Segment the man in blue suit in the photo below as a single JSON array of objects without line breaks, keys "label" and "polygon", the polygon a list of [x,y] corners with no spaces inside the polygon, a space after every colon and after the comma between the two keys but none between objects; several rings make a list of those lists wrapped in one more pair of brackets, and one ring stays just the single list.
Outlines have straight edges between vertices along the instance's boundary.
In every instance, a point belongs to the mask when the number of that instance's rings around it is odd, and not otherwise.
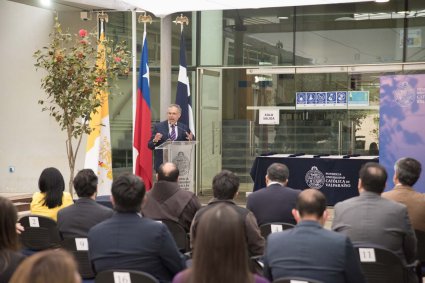
[{"label": "man in blue suit", "polygon": [[294,228],[280,232],[270,234],[267,240],[267,244],[264,261],[264,275],[272,281],[282,277],[302,277],[328,283],[364,283],[365,279],[362,273],[360,263],[351,242],[347,236],[331,231],[327,230],[322,227],[327,220],[326,201],[325,196],[319,191],[315,189],[308,189],[301,192],[297,200],[296,207],[293,211],[294,216],[298,223]]},{"label": "man in blue suit", "polygon": [[248,196],[246,208],[253,212],[257,220],[258,225],[260,226],[267,223],[278,222],[282,222],[296,224],[296,222],[292,214],[292,209],[294,209],[298,195],[301,191],[287,187],[289,175],[289,169],[285,164],[279,163],[273,163],[267,168],[266,183],[267,187],[252,193]]},{"label": "man in blue suit", "polygon": [[176,104],[172,104],[168,107],[167,116],[167,120],[158,123],[154,126],[150,140],[148,142],[148,148],[154,151],[154,167],[156,171],[163,162],[162,150],[155,150],[158,146],[162,145],[165,141],[190,141],[194,140],[194,137],[190,130],[188,126],[182,123],[177,123],[181,115],[181,107]]},{"label": "man in blue suit", "polygon": [[179,251],[173,238],[166,226],[163,224],[147,218],[143,217],[140,212],[145,193],[145,187],[143,181],[137,176],[130,174],[125,174],[117,178],[112,185],[112,195],[111,199],[116,213],[109,219],[104,221],[90,229],[88,236],[89,246],[89,256],[96,272],[100,272],[105,270],[120,269],[143,271],[155,276],[160,282],[171,282],[174,276],[186,267],[182,255]]}]

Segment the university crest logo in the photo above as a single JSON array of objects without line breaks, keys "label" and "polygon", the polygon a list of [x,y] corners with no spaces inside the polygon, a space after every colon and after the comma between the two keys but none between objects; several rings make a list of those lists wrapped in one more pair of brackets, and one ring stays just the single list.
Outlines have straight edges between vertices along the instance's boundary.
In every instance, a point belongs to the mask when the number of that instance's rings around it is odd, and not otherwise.
[{"label": "university crest logo", "polygon": [[414,88],[407,82],[402,82],[398,84],[397,88],[393,93],[395,101],[402,107],[406,107],[411,105],[411,104],[415,102],[416,98],[416,93]]},{"label": "university crest logo", "polygon": [[322,172],[315,166],[314,166],[310,169],[312,170],[307,171],[305,178],[306,183],[310,188],[314,188],[318,189],[322,188],[325,183],[325,178]]},{"label": "university crest logo", "polygon": [[177,156],[172,160],[174,164],[176,164],[179,170],[180,176],[184,176],[188,174],[189,172],[189,159],[185,156],[183,152],[178,152]]}]

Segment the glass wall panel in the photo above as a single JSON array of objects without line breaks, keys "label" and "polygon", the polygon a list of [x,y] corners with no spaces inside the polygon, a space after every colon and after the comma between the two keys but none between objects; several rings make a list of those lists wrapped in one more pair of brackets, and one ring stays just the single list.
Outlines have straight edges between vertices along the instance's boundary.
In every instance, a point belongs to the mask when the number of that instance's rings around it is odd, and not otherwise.
[{"label": "glass wall panel", "polygon": [[412,62],[425,61],[425,1],[409,1],[407,10],[405,14],[407,19],[407,34],[404,39],[404,33],[401,33],[400,40],[405,40],[406,56],[406,62]]}]

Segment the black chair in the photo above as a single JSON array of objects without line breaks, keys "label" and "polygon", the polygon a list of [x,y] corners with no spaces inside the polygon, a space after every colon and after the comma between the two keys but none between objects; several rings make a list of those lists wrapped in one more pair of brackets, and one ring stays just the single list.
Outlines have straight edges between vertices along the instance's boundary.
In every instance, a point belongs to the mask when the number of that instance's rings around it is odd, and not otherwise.
[{"label": "black chair", "polygon": [[58,230],[56,222],[52,219],[47,217],[36,215],[28,215],[30,216],[25,216],[20,219],[19,222],[25,229],[19,236],[22,244],[25,248],[36,251],[60,247],[61,236]]},{"label": "black chair", "polygon": [[309,279],[301,277],[281,277],[283,278],[279,278],[273,281],[272,283],[324,283],[324,282],[312,279]]},{"label": "black chair", "polygon": [[249,262],[249,267],[251,271],[252,272],[260,275],[263,276],[263,270],[264,266],[263,261],[263,255],[258,255],[260,256],[251,256]]},{"label": "black chair", "polygon": [[419,277],[417,271],[419,266],[419,262],[409,265],[404,264],[399,256],[393,252],[384,248],[380,247],[364,245],[356,245],[355,247],[357,255],[361,264],[361,267],[368,283],[408,283],[410,278],[418,277],[419,281],[417,282],[422,282],[422,277]]},{"label": "black chair", "polygon": [[183,226],[176,222],[171,220],[165,219],[157,219],[156,221],[162,222],[162,223],[166,225],[173,237],[177,245],[177,246],[182,253],[185,253],[190,251],[190,239],[188,234],[183,227]]},{"label": "black chair", "polygon": [[294,225],[290,223],[278,222],[275,222],[271,223],[267,223],[260,225],[260,231],[262,236],[266,239],[268,235],[274,232],[282,231],[288,229],[294,228]]},{"label": "black chair", "polygon": [[107,271],[103,271],[97,274],[95,278],[95,283],[114,283],[121,282],[142,283],[160,283],[157,279],[151,275],[145,272],[140,271],[122,270],[111,270]]},{"label": "black chair", "polygon": [[62,247],[72,253],[78,265],[79,273],[83,279],[90,279],[95,277],[95,273],[93,270],[91,263],[89,259],[88,247],[88,243],[87,238],[67,238],[62,241],[61,244]]}]

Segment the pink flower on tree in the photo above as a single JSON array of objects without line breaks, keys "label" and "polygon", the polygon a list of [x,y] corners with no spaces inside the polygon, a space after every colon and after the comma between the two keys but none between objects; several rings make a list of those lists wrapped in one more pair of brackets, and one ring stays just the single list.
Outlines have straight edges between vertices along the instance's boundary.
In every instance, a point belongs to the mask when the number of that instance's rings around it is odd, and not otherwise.
[{"label": "pink flower on tree", "polygon": [[121,62],[122,59],[120,57],[116,57],[115,56],[114,61],[118,63]]},{"label": "pink flower on tree", "polygon": [[86,37],[88,33],[87,30],[84,29],[80,29],[79,32],[79,36],[84,38],[85,37]]}]

